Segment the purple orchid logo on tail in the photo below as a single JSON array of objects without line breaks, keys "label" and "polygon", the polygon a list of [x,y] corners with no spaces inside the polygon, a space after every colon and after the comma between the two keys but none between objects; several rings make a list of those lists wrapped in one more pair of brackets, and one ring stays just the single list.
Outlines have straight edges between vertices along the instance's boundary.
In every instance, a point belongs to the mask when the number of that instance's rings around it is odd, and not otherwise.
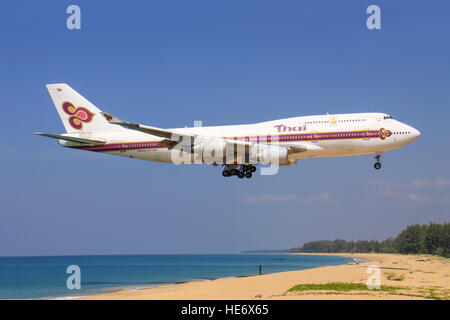
[{"label": "purple orchid logo on tail", "polygon": [[69,120],[70,125],[75,129],[80,130],[82,129],[83,125],[83,123],[87,123],[91,122],[95,114],[83,107],[75,107],[71,102],[65,101],[67,102],[63,102],[62,107],[65,113],[69,115],[70,115]]}]

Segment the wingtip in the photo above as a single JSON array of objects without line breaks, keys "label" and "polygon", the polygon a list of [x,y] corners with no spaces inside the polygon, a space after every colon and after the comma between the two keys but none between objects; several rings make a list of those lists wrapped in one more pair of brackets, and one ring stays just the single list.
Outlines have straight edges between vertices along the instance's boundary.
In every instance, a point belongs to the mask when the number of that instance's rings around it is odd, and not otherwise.
[{"label": "wingtip", "polygon": [[45,84],[46,88],[48,89],[56,87],[71,87],[66,83],[47,83],[49,84]]}]

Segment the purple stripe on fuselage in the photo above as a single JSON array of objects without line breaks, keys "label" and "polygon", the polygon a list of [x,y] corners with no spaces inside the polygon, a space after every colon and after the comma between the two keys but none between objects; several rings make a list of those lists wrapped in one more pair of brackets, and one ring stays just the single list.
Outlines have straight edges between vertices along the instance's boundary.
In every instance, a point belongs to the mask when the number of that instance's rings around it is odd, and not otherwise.
[{"label": "purple stripe on fuselage", "polygon": [[[320,141],[327,140],[374,138],[380,137],[380,130],[367,130],[363,131],[353,131],[333,132],[311,133],[285,134],[261,136],[237,137],[225,137],[225,139],[243,141],[247,141],[255,143],[286,142]],[[87,146],[73,147],[84,150],[102,152],[111,151],[133,150],[148,149],[167,148],[158,141],[142,141],[144,142],[116,143],[108,144],[97,146]]]},{"label": "purple stripe on fuselage", "polygon": [[96,146],[85,146],[77,147],[77,148],[90,151],[115,151],[141,149],[145,149],[164,148],[165,146],[160,144],[158,141],[144,141],[142,142],[124,143],[104,144],[106,145]]}]

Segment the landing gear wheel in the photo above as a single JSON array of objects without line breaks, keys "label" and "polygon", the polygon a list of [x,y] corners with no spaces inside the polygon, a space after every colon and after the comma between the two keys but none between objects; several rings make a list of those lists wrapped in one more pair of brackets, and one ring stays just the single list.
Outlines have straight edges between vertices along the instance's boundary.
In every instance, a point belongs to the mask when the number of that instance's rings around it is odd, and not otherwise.
[{"label": "landing gear wheel", "polygon": [[377,171],[378,170],[381,168],[381,163],[380,161],[381,157],[381,153],[377,153],[375,157],[376,161],[375,165],[374,163],[374,167]]},{"label": "landing gear wheel", "polygon": [[237,175],[240,179],[244,178],[244,172],[240,171],[239,171]]},{"label": "landing gear wheel", "polygon": [[252,173],[249,171],[248,170],[245,174],[245,177],[249,179],[250,178],[252,177]]},{"label": "landing gear wheel", "polygon": [[257,170],[256,166],[252,165],[250,167],[250,172],[253,173]]},{"label": "landing gear wheel", "polygon": [[222,175],[225,177],[230,177],[231,176],[231,172],[228,170],[226,169],[222,171]]},{"label": "landing gear wheel", "polygon": [[242,171],[245,172],[249,171],[250,167],[247,165],[242,165]]},{"label": "landing gear wheel", "polygon": [[239,171],[240,170],[234,169],[233,169],[230,171],[231,175],[238,175]]}]

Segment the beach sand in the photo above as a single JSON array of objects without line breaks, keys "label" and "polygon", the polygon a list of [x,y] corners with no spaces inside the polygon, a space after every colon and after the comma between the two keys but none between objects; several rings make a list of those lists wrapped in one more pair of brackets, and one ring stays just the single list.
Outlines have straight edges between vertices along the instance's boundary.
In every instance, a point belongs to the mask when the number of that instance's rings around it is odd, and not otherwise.
[{"label": "beach sand", "polygon": [[[235,299],[239,300],[246,299],[258,300],[263,299],[365,299],[450,299],[450,259],[427,255],[368,254],[333,254],[335,255],[372,260],[368,262],[352,263],[339,266],[325,266],[311,269],[243,277],[223,278],[210,281],[202,281],[156,287],[148,289],[119,291],[110,293],[85,297],[81,299],[126,299],[141,300],[158,299],[162,300],[197,299]],[[288,291],[292,287],[299,284],[323,284],[336,282],[345,283],[361,283],[366,284],[369,276],[367,266],[376,266],[380,268],[382,290],[374,290],[364,289],[345,291],[337,291],[328,289],[318,290]]]}]

